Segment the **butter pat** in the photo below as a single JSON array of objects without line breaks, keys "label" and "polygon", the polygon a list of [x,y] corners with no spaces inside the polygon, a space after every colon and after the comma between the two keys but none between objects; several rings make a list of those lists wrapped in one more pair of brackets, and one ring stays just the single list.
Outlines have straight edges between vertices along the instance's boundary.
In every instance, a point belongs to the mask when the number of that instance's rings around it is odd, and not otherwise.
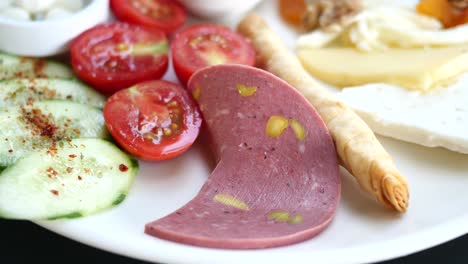
[{"label": "butter pat", "polygon": [[352,48],[299,49],[298,56],[305,68],[313,75],[331,84],[342,87],[360,85],[371,83],[387,83],[397,85],[412,90],[426,91],[455,77],[468,70],[468,45],[426,49],[390,49],[383,52],[376,52],[364,53]]},{"label": "butter pat", "polygon": [[338,93],[338,97],[345,103],[354,109],[375,133],[393,138],[418,144],[429,147],[443,147],[453,151],[468,154],[468,90],[466,85],[468,81],[468,73],[460,81],[448,88],[435,90],[425,93],[414,91],[410,91],[390,85],[382,84],[373,84],[345,89]]}]

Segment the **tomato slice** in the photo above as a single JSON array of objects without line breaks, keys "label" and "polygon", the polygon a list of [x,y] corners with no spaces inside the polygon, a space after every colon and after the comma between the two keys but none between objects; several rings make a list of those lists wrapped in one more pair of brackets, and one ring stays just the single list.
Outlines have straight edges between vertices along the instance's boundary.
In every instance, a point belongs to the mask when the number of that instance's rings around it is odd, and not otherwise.
[{"label": "tomato slice", "polygon": [[99,25],[84,32],[71,42],[71,62],[74,70],[80,78],[105,94],[111,94],[119,90],[130,86],[142,81],[161,78],[167,70],[168,64],[168,42],[164,33],[157,29],[148,28],[124,23],[117,22]]},{"label": "tomato slice", "polygon": [[162,80],[156,80],[141,83],[113,94],[106,103],[103,112],[106,124],[112,136],[123,149],[136,156],[148,160],[164,160],[176,157],[184,152],[193,144],[199,133],[202,120],[196,105],[186,91],[180,85]]},{"label": "tomato slice", "polygon": [[251,66],[255,65],[255,52],[253,47],[244,37],[228,28],[223,26],[215,25],[196,25],[187,28],[177,33],[174,38],[171,47],[172,60],[176,74],[181,83],[186,84],[191,75],[196,71],[204,67],[212,65],[228,63],[245,64]]},{"label": "tomato slice", "polygon": [[170,34],[176,30],[184,24],[187,18],[187,13],[184,7],[178,2],[174,0],[111,0],[110,4],[115,16],[119,20],[157,28],[162,30],[168,34]]}]

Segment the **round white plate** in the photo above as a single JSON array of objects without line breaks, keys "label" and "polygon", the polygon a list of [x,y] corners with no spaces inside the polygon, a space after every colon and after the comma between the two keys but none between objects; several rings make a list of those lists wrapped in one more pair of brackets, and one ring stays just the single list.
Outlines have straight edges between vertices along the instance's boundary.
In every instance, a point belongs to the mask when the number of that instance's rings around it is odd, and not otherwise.
[{"label": "round white plate", "polygon": [[[311,240],[290,246],[263,250],[223,250],[193,247],[162,240],[143,234],[144,225],[175,210],[193,198],[209,175],[214,166],[208,148],[199,142],[188,152],[173,160],[162,162],[140,162],[141,170],[126,201],[118,207],[100,214],[81,219],[37,222],[37,224],[67,237],[98,248],[134,258],[150,261],[168,263],[245,263],[279,263],[358,263],[379,261],[406,255],[439,244],[468,232],[468,155],[459,154],[438,148],[432,149],[381,137],[381,142],[393,156],[396,163],[409,182],[411,196],[409,210],[405,215],[399,215],[385,210],[362,192],[354,181],[347,173],[343,172],[342,199],[335,218],[329,228]],[[292,48],[295,34],[278,19],[275,8],[276,0],[267,0],[256,9],[265,16],[270,24],[285,40]],[[175,80],[172,68],[164,79]]]}]

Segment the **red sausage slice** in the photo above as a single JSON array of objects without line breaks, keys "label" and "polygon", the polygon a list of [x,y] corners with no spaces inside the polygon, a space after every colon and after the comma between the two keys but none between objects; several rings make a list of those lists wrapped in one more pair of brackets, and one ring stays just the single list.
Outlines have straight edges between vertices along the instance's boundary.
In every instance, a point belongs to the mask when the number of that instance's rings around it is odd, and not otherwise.
[{"label": "red sausage slice", "polygon": [[145,232],[160,238],[177,242],[206,247],[239,249],[272,247],[290,244],[306,240],[317,234],[327,226],[334,216],[340,198],[340,182],[337,158],[333,142],[323,122],[313,108],[304,97],[286,83],[273,75],[262,70],[247,66],[235,65],[219,65],[206,68],[195,73],[188,85],[198,102],[203,115],[214,153],[218,163],[208,180],[194,199],[174,213],[146,225]]}]

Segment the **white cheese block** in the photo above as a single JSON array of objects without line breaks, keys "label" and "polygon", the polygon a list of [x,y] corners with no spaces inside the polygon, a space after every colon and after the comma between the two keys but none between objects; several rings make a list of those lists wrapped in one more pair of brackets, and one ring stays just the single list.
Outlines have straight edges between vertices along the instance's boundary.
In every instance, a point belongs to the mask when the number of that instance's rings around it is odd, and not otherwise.
[{"label": "white cheese block", "polygon": [[355,110],[371,128],[375,133],[405,141],[411,142],[429,147],[443,147],[458,152],[468,154],[468,74],[464,75],[457,83],[448,88],[442,88],[425,93],[415,91],[411,91],[398,87],[385,84],[372,84],[345,89],[337,94],[340,99]]}]

